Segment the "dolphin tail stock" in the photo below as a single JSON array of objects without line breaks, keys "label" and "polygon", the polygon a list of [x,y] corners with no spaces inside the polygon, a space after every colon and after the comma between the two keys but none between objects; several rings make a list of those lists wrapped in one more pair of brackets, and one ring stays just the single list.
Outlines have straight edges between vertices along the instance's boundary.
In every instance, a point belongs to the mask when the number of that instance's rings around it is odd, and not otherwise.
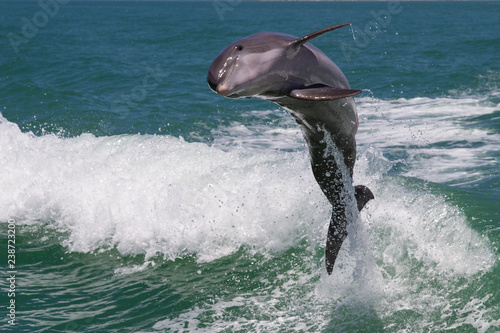
[{"label": "dolphin tail stock", "polygon": [[[343,242],[347,236],[347,220],[344,214],[340,214],[333,209],[328,231],[325,255],[325,260],[327,272],[330,276],[333,270],[334,264]],[[356,185],[354,188],[358,211],[361,211],[368,201],[375,198],[372,192],[367,186],[361,185]]]},{"label": "dolphin tail stock", "polygon": [[341,247],[344,240],[347,236],[347,221],[345,216],[340,217],[333,211],[329,226],[326,245],[325,258],[326,269],[328,274],[331,275],[333,270],[334,264]]}]

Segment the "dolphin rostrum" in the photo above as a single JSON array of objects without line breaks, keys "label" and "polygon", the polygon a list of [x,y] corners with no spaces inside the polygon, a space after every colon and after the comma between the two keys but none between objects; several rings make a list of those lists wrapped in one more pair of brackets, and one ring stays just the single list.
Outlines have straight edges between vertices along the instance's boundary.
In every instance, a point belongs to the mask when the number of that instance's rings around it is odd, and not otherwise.
[{"label": "dolphin rostrum", "polygon": [[334,25],[299,38],[281,33],[267,32],[257,33],[230,44],[215,58],[208,71],[207,80],[211,89],[224,97],[233,98],[254,97],[269,100],[285,108],[300,126],[309,149],[313,174],[319,185],[332,205],[332,214],[327,237],[325,258],[327,273],[331,274],[338,253],[343,242],[347,235],[347,225],[353,216],[354,199],[360,211],[368,201],[374,197],[370,189],[362,185],[352,187],[352,178],[356,155],[355,135],[358,127],[358,120],[353,97],[363,91],[350,89],[347,79],[338,67],[322,51],[307,42],[325,33],[351,24]]}]

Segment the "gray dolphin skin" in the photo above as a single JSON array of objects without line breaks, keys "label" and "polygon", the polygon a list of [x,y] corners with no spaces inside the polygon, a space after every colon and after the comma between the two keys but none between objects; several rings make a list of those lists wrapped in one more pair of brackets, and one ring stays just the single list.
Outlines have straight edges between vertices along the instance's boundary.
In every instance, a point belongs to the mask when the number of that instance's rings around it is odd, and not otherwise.
[{"label": "gray dolphin skin", "polygon": [[320,187],[332,205],[332,213],[326,243],[325,261],[328,274],[332,273],[334,264],[342,244],[347,235],[347,225],[353,217],[352,207],[356,207],[360,211],[368,201],[374,198],[370,189],[362,185],[352,186],[352,178],[356,155],[355,135],[358,127],[358,120],[353,96],[363,91],[350,89],[347,79],[338,67],[322,51],[307,42],[325,33],[351,24],[347,23],[325,28],[300,38],[285,34],[272,32],[263,32],[254,34],[230,44],[215,58],[208,71],[207,80],[211,89],[220,95],[229,98],[246,98],[255,97],[271,101],[285,108],[298,123],[308,146],[313,174]]}]

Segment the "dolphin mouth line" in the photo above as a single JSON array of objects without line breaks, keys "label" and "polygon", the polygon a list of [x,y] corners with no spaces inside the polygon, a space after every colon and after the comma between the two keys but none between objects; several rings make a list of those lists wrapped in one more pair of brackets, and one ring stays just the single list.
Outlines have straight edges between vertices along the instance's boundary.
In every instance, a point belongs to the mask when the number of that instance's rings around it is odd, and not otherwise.
[{"label": "dolphin mouth line", "polygon": [[[223,67],[219,72],[218,78],[220,79],[220,78],[224,77],[224,78],[217,86],[217,92],[220,93],[220,89],[227,81],[231,75],[236,65],[238,59],[237,55],[234,59],[234,61],[232,56],[231,56],[229,57],[228,57]],[[231,63],[229,69],[226,69],[227,66],[230,61]]]}]

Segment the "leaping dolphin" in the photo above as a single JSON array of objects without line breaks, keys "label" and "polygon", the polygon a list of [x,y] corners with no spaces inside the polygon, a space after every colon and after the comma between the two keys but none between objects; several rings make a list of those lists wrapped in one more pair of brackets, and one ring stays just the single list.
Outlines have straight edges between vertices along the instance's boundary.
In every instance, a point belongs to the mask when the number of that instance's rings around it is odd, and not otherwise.
[{"label": "leaping dolphin", "polygon": [[211,89],[224,97],[232,98],[255,97],[271,101],[285,108],[298,123],[308,146],[313,173],[319,185],[332,205],[332,214],[327,237],[325,258],[327,273],[331,274],[340,248],[347,235],[347,225],[352,216],[349,211],[351,198],[355,198],[357,202],[357,209],[361,210],[368,201],[374,197],[370,189],[362,185],[352,187],[352,178],[356,155],[355,135],[358,127],[358,120],[353,96],[363,91],[350,89],[347,79],[338,67],[322,51],[307,42],[325,33],[351,24],[347,23],[325,28],[300,38],[285,34],[272,32],[257,33],[230,44],[215,58],[208,71],[207,80]]}]

